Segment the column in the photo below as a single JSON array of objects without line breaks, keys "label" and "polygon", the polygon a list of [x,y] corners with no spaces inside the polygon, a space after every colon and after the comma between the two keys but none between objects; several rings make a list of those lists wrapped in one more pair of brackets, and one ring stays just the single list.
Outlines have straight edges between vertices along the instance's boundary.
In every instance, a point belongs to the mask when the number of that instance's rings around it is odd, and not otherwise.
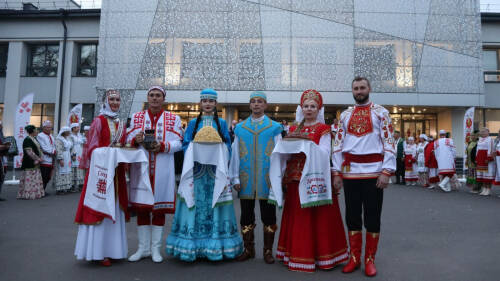
[{"label": "column", "polygon": [[4,102],[3,125],[3,131],[6,136],[12,136],[14,132],[15,114],[16,108],[19,101],[20,81],[21,72],[23,63],[27,59],[23,59],[24,52],[23,51],[24,46],[23,42],[9,42],[7,67]]}]

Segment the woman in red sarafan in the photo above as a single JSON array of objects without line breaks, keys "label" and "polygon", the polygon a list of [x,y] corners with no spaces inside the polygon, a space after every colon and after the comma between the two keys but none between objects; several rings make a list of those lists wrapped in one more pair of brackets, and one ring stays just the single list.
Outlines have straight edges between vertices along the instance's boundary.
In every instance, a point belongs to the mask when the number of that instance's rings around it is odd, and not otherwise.
[{"label": "woman in red sarafan", "polygon": [[[322,269],[331,269],[336,265],[347,260],[348,256],[346,237],[339,207],[337,194],[332,195],[333,204],[305,208],[301,208],[298,188],[306,158],[304,153],[292,154],[287,163],[283,183],[286,187],[285,201],[278,244],[277,258],[281,260],[293,271],[314,272],[316,266]],[[290,135],[308,138],[318,144],[322,150],[329,155],[331,154],[331,131],[330,126],[324,124],[324,112],[321,94],[314,90],[307,90],[302,94],[300,107],[297,111],[296,121],[300,124],[290,128]]]},{"label": "woman in red sarafan", "polygon": [[108,90],[105,95],[104,99],[104,104],[99,116],[94,119],[89,130],[87,141],[87,149],[82,156],[81,166],[87,169],[83,188],[79,202],[75,219],[75,223],[79,225],[79,229],[75,249],[75,255],[79,260],[84,259],[88,261],[101,261],[102,265],[107,266],[111,265],[110,259],[123,259],[127,257],[128,249],[125,226],[125,221],[128,221],[130,217],[127,210],[128,206],[128,198],[124,164],[120,164],[116,169],[114,182],[117,196],[116,213],[116,221],[114,222],[106,216],[83,205],[85,196],[87,190],[88,174],[88,170],[93,150],[97,148],[124,144],[126,135],[125,130],[125,125],[118,117],[118,113],[120,106],[120,95],[118,91],[112,90]]}]

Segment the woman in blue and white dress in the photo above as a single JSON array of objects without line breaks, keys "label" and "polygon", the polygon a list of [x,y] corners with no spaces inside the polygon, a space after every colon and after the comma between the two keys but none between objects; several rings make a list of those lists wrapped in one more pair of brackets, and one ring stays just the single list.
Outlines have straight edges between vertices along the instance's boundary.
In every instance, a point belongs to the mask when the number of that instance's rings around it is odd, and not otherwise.
[{"label": "woman in blue and white dress", "polygon": [[[212,204],[216,181],[217,166],[213,165],[201,164],[194,160],[193,175],[193,191],[192,206],[188,206],[188,200],[181,195],[182,179],[176,203],[176,208],[171,232],[167,238],[166,245],[166,253],[185,261],[194,261],[198,258],[205,258],[212,260],[233,259],[240,255],[243,250],[243,243],[239,233],[234,211],[231,194],[226,194],[230,199],[220,204]],[[212,89],[206,89],[201,92],[201,99],[200,106],[202,110],[198,117],[190,121],[184,136],[183,147],[185,152],[194,140],[197,133],[205,127],[213,127],[227,147],[227,159],[230,159],[231,144],[227,126],[225,120],[217,117],[217,93]],[[207,154],[212,152],[204,150]],[[186,169],[186,162],[183,168]]]}]

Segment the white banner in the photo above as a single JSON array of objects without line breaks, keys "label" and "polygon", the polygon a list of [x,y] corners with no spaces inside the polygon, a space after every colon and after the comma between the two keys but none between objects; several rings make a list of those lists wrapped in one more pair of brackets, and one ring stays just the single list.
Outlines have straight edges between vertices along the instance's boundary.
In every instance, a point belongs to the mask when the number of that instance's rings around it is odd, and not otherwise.
[{"label": "white banner", "polygon": [[82,104],[78,104],[72,108],[68,115],[67,125],[68,127],[73,123],[80,123],[82,122],[81,117],[82,119]]},{"label": "white banner", "polygon": [[467,158],[466,150],[472,134],[474,130],[474,115],[475,107],[471,107],[465,112],[463,125],[464,127],[464,135],[463,139],[465,144],[464,155],[464,163],[463,168],[465,172],[466,167],[465,166],[465,162]]},{"label": "white banner", "polygon": [[15,118],[15,128],[14,134],[18,149],[19,155],[14,157],[14,168],[20,168],[22,163],[23,153],[23,142],[27,135],[24,128],[30,123],[30,119],[32,110],[34,93],[30,93],[23,98],[20,102],[17,107]]}]

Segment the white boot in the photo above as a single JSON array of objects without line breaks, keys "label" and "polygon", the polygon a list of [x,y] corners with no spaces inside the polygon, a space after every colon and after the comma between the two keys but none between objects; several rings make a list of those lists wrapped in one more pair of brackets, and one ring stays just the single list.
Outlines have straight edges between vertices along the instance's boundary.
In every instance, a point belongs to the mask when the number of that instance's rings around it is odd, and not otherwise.
[{"label": "white boot", "polygon": [[481,188],[481,189],[479,193],[479,195],[484,195],[484,194],[486,190],[486,188],[482,187]]},{"label": "white boot", "polygon": [[452,189],[452,187],[450,181],[446,184],[446,189],[451,191]]},{"label": "white boot", "polygon": [[161,263],[163,260],[161,253],[161,249],[163,238],[163,232],[164,226],[154,226],[153,224],[152,229],[152,241],[151,245],[152,259],[155,263]]},{"label": "white boot", "polygon": [[484,192],[479,195],[488,196],[490,195],[490,188],[484,188]]},{"label": "white boot", "polygon": [[151,254],[151,227],[152,226],[148,225],[137,226],[138,232],[138,250],[131,256],[127,259],[131,262],[135,262],[145,257],[149,257]]},{"label": "white boot", "polygon": [[448,177],[444,177],[442,181],[439,184],[439,186],[443,191],[448,192],[452,190],[446,185],[449,183],[450,178]]}]

